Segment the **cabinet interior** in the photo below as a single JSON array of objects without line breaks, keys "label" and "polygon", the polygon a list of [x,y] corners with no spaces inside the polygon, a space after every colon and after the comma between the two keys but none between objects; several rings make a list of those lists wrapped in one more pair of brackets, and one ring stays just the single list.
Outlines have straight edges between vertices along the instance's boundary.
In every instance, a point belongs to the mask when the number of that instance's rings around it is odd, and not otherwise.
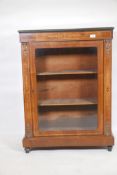
[{"label": "cabinet interior", "polygon": [[97,110],[98,106],[97,91],[98,87],[97,81],[98,77],[97,56],[97,47],[77,47],[75,48],[53,48],[45,49],[47,48],[39,49],[35,49],[35,61],[36,73],[37,87],[38,109],[39,125],[39,129],[43,131],[50,131],[63,130],[67,131],[72,130],[95,130],[98,126],[98,121]]}]

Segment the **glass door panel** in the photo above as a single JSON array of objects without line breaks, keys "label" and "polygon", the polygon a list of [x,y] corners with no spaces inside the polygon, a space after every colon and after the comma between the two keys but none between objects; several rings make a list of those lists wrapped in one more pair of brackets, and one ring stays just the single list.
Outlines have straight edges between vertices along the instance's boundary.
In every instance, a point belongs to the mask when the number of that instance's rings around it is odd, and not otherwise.
[{"label": "glass door panel", "polygon": [[97,47],[74,47],[70,48],[44,48],[35,50],[35,56],[36,78],[37,91],[38,103],[38,125],[39,131],[43,132],[50,131],[67,131],[77,131],[96,130],[98,126],[98,65],[98,60]]}]

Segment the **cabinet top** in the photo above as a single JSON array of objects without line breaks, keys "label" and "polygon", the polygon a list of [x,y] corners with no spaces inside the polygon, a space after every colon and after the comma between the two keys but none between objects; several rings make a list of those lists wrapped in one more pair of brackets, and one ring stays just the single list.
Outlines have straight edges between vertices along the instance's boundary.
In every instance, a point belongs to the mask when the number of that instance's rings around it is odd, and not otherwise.
[{"label": "cabinet top", "polygon": [[45,33],[48,32],[46,33],[51,32],[76,32],[80,31],[78,32],[92,31],[99,31],[112,30],[115,28],[113,27],[98,27],[94,28],[80,28],[66,29],[48,29],[34,30],[20,30],[17,32],[22,33]]},{"label": "cabinet top", "polygon": [[57,41],[71,41],[78,40],[76,41],[97,40],[112,39],[113,37],[113,31],[114,27],[101,27],[99,28],[88,28],[70,29],[57,29],[39,30],[21,30],[19,31],[20,37],[20,42],[34,42]]}]

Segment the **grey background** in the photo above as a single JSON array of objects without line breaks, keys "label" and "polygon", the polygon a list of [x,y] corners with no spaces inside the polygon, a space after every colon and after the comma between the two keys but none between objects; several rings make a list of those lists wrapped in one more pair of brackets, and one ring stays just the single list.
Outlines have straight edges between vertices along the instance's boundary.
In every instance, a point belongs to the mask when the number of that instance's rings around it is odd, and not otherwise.
[{"label": "grey background", "polygon": [[[40,172],[44,174],[62,174],[76,174],[80,173],[81,174],[94,173],[97,166],[99,164],[101,169],[96,169],[97,173],[108,174],[117,174],[117,170],[115,164],[116,156],[116,145],[113,152],[109,155],[102,150],[94,151],[74,151],[40,152],[32,152],[28,159],[22,150],[21,140],[24,134],[24,124],[22,82],[21,55],[18,30],[31,29],[65,28],[99,27],[115,26],[114,32],[113,47],[112,82],[112,125],[114,137],[117,133],[117,67],[117,0],[32,0],[0,0],[0,152],[0,175],[13,174],[25,174],[24,172],[31,174],[32,172]],[[5,168],[6,162],[9,166]],[[92,162],[92,167],[88,164]],[[82,168],[86,165],[85,170]],[[43,167],[45,163],[46,169]],[[38,166],[41,166],[38,171]],[[18,158],[20,154],[21,158]],[[32,153],[32,158],[30,157]],[[49,168],[53,167],[53,169]]]}]

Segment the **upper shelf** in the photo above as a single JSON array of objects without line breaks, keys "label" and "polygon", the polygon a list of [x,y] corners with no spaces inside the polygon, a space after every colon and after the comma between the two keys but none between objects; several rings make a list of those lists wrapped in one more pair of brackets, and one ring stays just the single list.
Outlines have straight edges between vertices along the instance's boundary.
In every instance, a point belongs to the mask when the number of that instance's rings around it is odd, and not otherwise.
[{"label": "upper shelf", "polygon": [[97,74],[97,71],[95,70],[63,70],[65,71],[53,72],[45,72],[37,73],[37,76],[45,76],[58,75],[91,75],[89,74],[93,75],[91,74]]},{"label": "upper shelf", "polygon": [[50,99],[40,100],[38,105],[41,106],[72,106],[81,105],[79,106],[86,105],[96,105],[97,104],[97,100],[94,98],[88,98],[86,99]]}]

